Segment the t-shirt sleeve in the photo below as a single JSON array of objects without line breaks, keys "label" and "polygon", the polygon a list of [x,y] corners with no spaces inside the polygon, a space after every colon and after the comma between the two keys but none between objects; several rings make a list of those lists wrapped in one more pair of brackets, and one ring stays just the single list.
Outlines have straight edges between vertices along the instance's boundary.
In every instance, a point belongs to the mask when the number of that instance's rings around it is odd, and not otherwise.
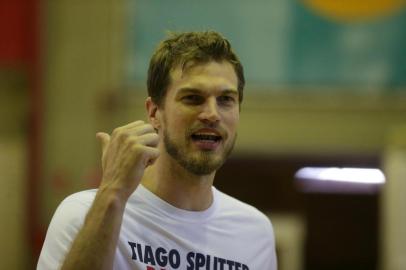
[{"label": "t-shirt sleeve", "polygon": [[269,223],[269,228],[268,226],[270,245],[269,243],[270,261],[269,263],[270,265],[269,269],[272,270],[277,270],[277,258],[276,254],[275,237],[273,227],[270,221],[268,219]]},{"label": "t-shirt sleeve", "polygon": [[86,203],[79,200],[75,200],[71,195],[63,201],[58,207],[53,216],[47,231],[46,237],[42,249],[37,266],[37,270],[55,270],[60,269],[66,255],[70,248],[72,243],[83,224],[85,218],[89,207]]}]

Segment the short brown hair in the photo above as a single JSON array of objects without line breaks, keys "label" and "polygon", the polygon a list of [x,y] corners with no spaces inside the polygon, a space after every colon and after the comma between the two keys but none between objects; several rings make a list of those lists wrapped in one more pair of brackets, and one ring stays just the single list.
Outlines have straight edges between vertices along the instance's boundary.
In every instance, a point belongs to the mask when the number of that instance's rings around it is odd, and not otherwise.
[{"label": "short brown hair", "polygon": [[148,93],[154,103],[159,106],[163,106],[163,101],[165,97],[167,89],[170,83],[170,71],[179,65],[185,68],[187,63],[193,62],[200,63],[205,63],[213,60],[218,62],[223,61],[227,61],[234,67],[238,81],[239,102],[241,103],[243,98],[243,90],[245,81],[242,64],[233,50],[229,41],[220,34],[214,31],[204,31],[202,32],[194,32],[170,33],[170,36],[159,44],[150,61],[148,73],[147,85]]}]

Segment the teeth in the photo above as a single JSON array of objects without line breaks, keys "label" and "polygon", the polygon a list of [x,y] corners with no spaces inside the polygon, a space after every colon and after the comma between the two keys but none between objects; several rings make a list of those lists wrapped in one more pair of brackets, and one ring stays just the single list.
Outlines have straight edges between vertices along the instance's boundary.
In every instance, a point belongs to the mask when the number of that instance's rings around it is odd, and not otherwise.
[{"label": "teeth", "polygon": [[193,135],[204,136],[218,136],[216,134],[212,133],[197,133]]}]

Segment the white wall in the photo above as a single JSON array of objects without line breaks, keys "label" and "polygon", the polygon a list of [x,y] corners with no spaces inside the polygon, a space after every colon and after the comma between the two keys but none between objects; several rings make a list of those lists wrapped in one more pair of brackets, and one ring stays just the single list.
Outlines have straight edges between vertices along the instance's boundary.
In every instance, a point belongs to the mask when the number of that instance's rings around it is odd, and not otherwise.
[{"label": "white wall", "polygon": [[389,137],[389,143],[384,157],[385,171],[387,178],[387,183],[383,191],[382,202],[381,206],[382,214],[381,226],[382,244],[381,249],[382,261],[381,270],[401,270],[406,269],[406,180],[406,125],[393,129]]}]

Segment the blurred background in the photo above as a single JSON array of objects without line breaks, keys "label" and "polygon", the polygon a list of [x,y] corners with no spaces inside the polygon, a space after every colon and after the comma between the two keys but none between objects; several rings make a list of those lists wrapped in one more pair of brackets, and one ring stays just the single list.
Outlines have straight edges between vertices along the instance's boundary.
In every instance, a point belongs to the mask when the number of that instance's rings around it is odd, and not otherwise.
[{"label": "blurred background", "polygon": [[[1,0],[0,8],[0,269],[34,269],[50,219],[57,206],[66,195],[80,190],[97,187],[101,175],[99,162],[100,148],[95,138],[96,131],[111,131],[117,126],[146,117],[144,110],[146,72],[149,58],[158,41],[164,38],[167,30],[218,30],[231,41],[245,68],[247,82],[236,149],[231,158],[218,173],[215,184],[218,188],[257,207],[269,216],[274,224],[280,270],[406,270],[406,63],[406,2],[402,0],[252,0],[195,1],[115,0],[82,1],[72,0]],[[294,175],[302,167],[353,167],[382,169],[387,182],[371,183],[369,177],[363,176],[355,182],[320,181],[316,176],[305,179]]]}]

